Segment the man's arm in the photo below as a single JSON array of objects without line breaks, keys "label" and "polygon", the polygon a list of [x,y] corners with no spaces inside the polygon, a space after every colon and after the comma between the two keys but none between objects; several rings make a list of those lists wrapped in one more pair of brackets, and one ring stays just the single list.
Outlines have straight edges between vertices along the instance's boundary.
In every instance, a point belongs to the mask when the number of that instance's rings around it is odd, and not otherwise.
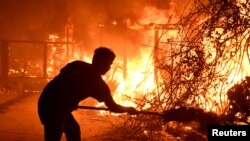
[{"label": "man's arm", "polygon": [[107,107],[108,107],[111,112],[120,113],[128,112],[130,114],[136,114],[137,112],[135,108],[133,107],[127,107],[120,105],[116,103],[111,95],[110,89],[107,86],[106,89],[104,91],[105,95],[104,93],[104,102]]},{"label": "man's arm", "polygon": [[100,102],[104,102],[105,104],[111,112],[120,113],[128,112],[128,113],[132,114],[136,114],[136,109],[132,107],[127,107],[117,104],[114,100],[111,94],[111,92],[108,86],[102,78],[103,77],[99,76],[98,77],[91,79],[95,82],[91,85],[95,87],[92,89],[92,97],[99,101]]}]

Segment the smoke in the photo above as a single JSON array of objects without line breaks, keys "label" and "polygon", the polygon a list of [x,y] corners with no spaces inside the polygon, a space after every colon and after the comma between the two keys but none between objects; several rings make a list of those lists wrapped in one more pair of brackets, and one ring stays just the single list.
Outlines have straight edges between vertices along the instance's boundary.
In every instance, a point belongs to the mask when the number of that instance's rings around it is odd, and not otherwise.
[{"label": "smoke", "polygon": [[[0,39],[29,40],[46,40],[49,34],[57,34],[60,36],[65,36],[66,32],[65,28],[69,21],[74,25],[74,31],[73,35],[75,40],[83,42],[85,48],[93,48],[101,45],[110,46],[116,49],[122,44],[128,46],[136,46],[136,44],[140,38],[140,33],[127,28],[126,23],[128,21],[133,24],[138,22],[142,15],[142,9],[147,6],[152,6],[162,10],[169,9],[171,0],[74,0],[72,1],[64,0],[0,0]],[[134,47],[130,47],[133,51]]]},{"label": "smoke", "polygon": [[127,27],[127,22],[134,24],[138,22],[138,20],[142,18],[142,11],[144,7],[149,6],[153,6],[164,9],[169,9],[169,1],[167,0],[113,0],[103,1],[105,0],[75,0],[70,3],[68,8],[74,24],[78,28],[74,30],[74,35],[76,39],[83,40],[85,48],[94,48],[101,45],[109,47],[113,49],[117,52],[123,52],[126,50],[129,52],[138,52],[138,44],[141,36],[139,31],[132,30]]},{"label": "smoke", "polygon": [[34,39],[40,40],[44,39],[48,33],[60,31],[62,26],[65,22],[65,15],[66,11],[65,10],[66,2],[57,0],[53,0],[49,1],[49,0],[44,1],[34,0],[1,0],[0,3],[0,39],[17,39],[36,40]]},{"label": "smoke", "polygon": [[120,20],[127,18],[135,19],[138,18],[138,10],[147,4],[153,3],[151,1],[139,0],[134,1],[122,0],[78,0],[71,1],[63,0],[20,0],[0,0],[0,29],[1,33],[0,38],[2,39],[7,38],[14,39],[24,38],[24,36],[28,36],[29,39],[35,36],[29,36],[24,34],[38,34],[34,37],[40,38],[44,38],[44,34],[47,32],[58,32],[62,31],[65,25],[69,16],[72,16],[75,26],[77,31],[76,36],[81,36],[81,33],[85,33],[89,25],[100,23],[108,23],[115,19]]}]

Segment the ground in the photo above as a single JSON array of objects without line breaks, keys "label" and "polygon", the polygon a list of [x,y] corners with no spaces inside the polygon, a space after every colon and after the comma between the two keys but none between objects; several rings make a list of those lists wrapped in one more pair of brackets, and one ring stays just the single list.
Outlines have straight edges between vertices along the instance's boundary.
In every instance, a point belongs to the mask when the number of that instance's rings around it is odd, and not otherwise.
[{"label": "ground", "polygon": [[[37,101],[40,93],[6,93],[0,92],[0,140],[3,141],[43,141],[43,129],[42,125],[39,120],[37,112]],[[82,134],[82,140],[85,141],[102,140],[100,137],[111,129],[111,125],[105,121],[105,117],[98,115],[98,111],[84,110],[81,109],[74,112],[73,113],[80,125]],[[65,141],[65,137],[63,135],[62,141]]]},{"label": "ground", "polygon": [[[37,103],[40,93],[36,92],[15,92],[7,90],[0,85],[0,141],[43,141],[43,127],[39,119],[37,111]],[[100,115],[100,111],[92,110],[78,109],[72,113],[80,125],[81,131],[82,141],[99,141],[103,140],[108,141],[124,141],[124,139],[120,139],[120,137],[112,135],[114,128],[117,123],[123,123],[123,121],[120,117],[108,115]],[[93,99],[86,99],[79,104],[87,106],[93,106],[98,103]],[[170,136],[165,140],[170,141],[175,141],[175,138]],[[66,141],[65,137],[63,136],[61,141]],[[132,139],[128,141],[136,141]]]}]

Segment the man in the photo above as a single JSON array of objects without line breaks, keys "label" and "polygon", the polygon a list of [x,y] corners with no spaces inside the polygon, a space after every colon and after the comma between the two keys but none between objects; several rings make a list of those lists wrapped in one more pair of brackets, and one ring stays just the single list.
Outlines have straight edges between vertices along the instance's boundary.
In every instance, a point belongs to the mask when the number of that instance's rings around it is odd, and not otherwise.
[{"label": "man", "polygon": [[73,116],[71,112],[74,110],[76,110],[79,102],[89,97],[92,97],[100,102],[104,102],[111,112],[115,112],[120,113],[128,112],[130,114],[136,114],[135,108],[131,107],[126,107],[116,104],[112,97],[111,93],[109,88],[100,75],[104,75],[110,68],[115,58],[113,51],[105,47],[100,47],[95,50],[94,55],[92,59],[92,64],[87,63],[82,61],[75,61],[68,64],[60,70],[60,73],[52,80],[47,84],[39,98],[38,103],[38,113],[41,121],[44,127],[44,135],[45,141],[60,141],[63,132],[64,133],[68,141],[81,141],[80,129],[79,125]]}]

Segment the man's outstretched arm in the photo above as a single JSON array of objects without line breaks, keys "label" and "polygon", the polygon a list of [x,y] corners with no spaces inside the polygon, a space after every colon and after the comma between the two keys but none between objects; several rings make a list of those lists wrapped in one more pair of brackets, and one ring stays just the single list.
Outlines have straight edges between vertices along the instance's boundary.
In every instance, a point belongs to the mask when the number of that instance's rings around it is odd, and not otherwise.
[{"label": "man's outstretched arm", "polygon": [[130,114],[137,114],[137,110],[133,107],[130,106],[126,107],[128,106],[123,106],[116,103],[113,99],[111,95],[109,96],[107,96],[104,102],[105,102],[105,104],[111,112],[120,113],[124,113],[126,112]]},{"label": "man's outstretched arm", "polygon": [[98,80],[97,87],[98,85],[97,89],[95,89],[97,95],[94,97],[100,102],[104,102],[105,104],[111,112],[120,113],[124,113],[126,112],[130,114],[137,114],[137,112],[135,108],[130,106],[128,107],[117,104],[114,100],[111,94],[111,92],[107,84],[102,80],[100,80],[99,82]]}]

